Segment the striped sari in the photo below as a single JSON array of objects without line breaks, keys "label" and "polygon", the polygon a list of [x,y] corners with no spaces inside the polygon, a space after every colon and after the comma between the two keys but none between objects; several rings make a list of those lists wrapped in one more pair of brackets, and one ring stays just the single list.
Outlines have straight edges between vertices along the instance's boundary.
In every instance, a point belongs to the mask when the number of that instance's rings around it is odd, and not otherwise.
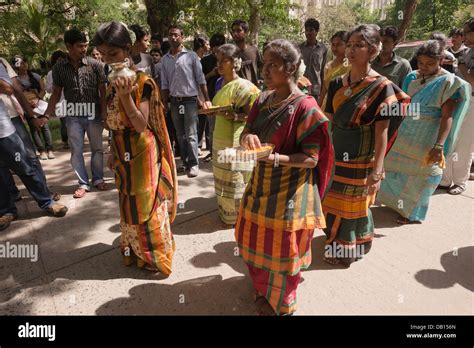
[{"label": "striped sari", "polygon": [[[328,62],[325,67],[324,70],[324,79],[323,83],[326,90],[327,91],[329,87],[329,83],[334,79],[345,74],[351,69],[351,65],[345,65],[344,63],[336,66],[334,66],[334,60]],[[324,110],[326,109],[327,96],[327,92],[323,100],[321,108]]]},{"label": "striped sari", "polygon": [[441,181],[443,163],[426,165],[427,155],[436,143],[440,128],[442,105],[450,99],[456,100],[456,107],[453,113],[451,129],[444,146],[444,155],[449,156],[453,150],[463,121],[468,109],[471,89],[469,84],[443,69],[440,74],[428,78],[423,85],[415,70],[406,77],[403,88],[412,98],[409,111],[411,115],[405,120],[400,128],[398,138],[385,161],[386,177],[377,196],[377,200],[400,213],[404,217],[414,221],[425,221],[430,198]]},{"label": "striped sari", "polygon": [[255,103],[249,116],[244,132],[257,134],[261,141],[275,144],[275,152],[288,155],[303,152],[318,161],[316,169],[311,169],[282,166],[276,168],[263,161],[258,161],[243,197],[235,230],[235,235],[241,256],[247,265],[257,296],[264,296],[272,307],[277,315],[292,314],[296,309],[296,290],[300,280],[300,271],[311,264],[311,245],[314,229],[325,227],[320,198],[324,193],[329,181],[333,160],[333,151],[328,129],[328,120],[322,112],[312,96],[296,96],[291,98],[275,111],[271,112],[265,104],[273,91],[263,92]]},{"label": "striped sari", "polygon": [[[230,120],[217,114],[213,136],[213,167],[215,190],[218,202],[218,210],[220,219],[225,223],[229,225],[235,225],[236,222],[241,199],[251,175],[253,167],[251,163],[223,163],[219,161],[218,151],[228,148],[234,147],[239,145],[239,138],[244,128],[245,122]],[[249,81],[241,78],[239,78],[226,84],[218,91],[213,99],[213,105],[224,106],[233,105],[235,111],[247,105],[251,107],[260,92],[258,88]]]},{"label": "striped sari", "polygon": [[384,106],[400,104],[400,110],[404,110],[409,98],[400,88],[384,77],[367,77],[363,82],[353,89],[351,97],[344,94],[348,87],[343,85],[342,77],[335,78],[329,86],[326,113],[333,114],[332,131],[336,160],[334,177],[329,191],[322,204],[327,226],[324,230],[327,237],[326,243],[328,252],[343,248],[345,255],[353,255],[356,250],[356,245],[368,243],[372,241],[374,233],[374,226],[372,217],[369,207],[375,202],[375,194],[369,195],[366,189],[367,179],[375,165],[375,122],[382,120],[390,120],[387,151],[389,150],[395,139],[399,125],[404,117],[384,116],[382,112]]},{"label": "striped sari", "polygon": [[113,87],[109,85],[107,91],[107,123],[112,132],[112,149],[113,149],[116,186],[119,192],[121,243],[121,250],[127,260],[135,255],[139,267],[150,265],[165,274],[171,274],[172,259],[175,249],[175,243],[171,232],[170,225],[176,214],[176,195],[177,185],[175,164],[166,128],[159,91],[154,81],[147,74],[139,73],[137,81],[138,86],[135,99],[138,108],[143,97],[149,98],[150,105],[149,126],[142,132],[136,132],[122,108],[119,98],[115,95]]}]

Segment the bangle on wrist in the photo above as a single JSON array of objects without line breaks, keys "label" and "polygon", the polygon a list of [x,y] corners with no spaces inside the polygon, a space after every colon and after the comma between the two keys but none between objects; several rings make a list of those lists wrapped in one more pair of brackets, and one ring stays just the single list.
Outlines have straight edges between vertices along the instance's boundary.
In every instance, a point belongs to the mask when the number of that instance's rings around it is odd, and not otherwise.
[{"label": "bangle on wrist", "polygon": [[444,145],[440,143],[435,143],[434,148],[439,150],[443,150],[444,149]]},{"label": "bangle on wrist", "polygon": [[274,156],[274,168],[280,167],[279,166],[279,153],[276,153],[275,151]]},{"label": "bangle on wrist", "polygon": [[373,180],[378,181],[382,179],[384,172],[381,172],[377,173],[372,173],[371,175],[373,179]]}]

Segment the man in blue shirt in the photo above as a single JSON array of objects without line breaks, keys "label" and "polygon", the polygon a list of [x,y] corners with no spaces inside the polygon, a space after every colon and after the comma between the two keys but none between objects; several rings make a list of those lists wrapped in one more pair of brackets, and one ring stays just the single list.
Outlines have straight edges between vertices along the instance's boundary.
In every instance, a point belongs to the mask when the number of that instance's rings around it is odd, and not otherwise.
[{"label": "man in blue shirt", "polygon": [[183,46],[184,34],[182,29],[176,26],[171,26],[168,31],[169,35],[169,41],[171,46],[170,50],[162,59],[161,85],[165,109],[168,105],[169,100],[171,104],[171,113],[179,144],[182,164],[182,166],[178,171],[182,172],[188,170],[188,177],[196,177],[199,172],[198,143],[198,117],[197,110],[199,89],[206,100],[198,105],[203,109],[208,109],[212,104],[209,98],[206,81],[199,58],[196,53],[189,51]]}]

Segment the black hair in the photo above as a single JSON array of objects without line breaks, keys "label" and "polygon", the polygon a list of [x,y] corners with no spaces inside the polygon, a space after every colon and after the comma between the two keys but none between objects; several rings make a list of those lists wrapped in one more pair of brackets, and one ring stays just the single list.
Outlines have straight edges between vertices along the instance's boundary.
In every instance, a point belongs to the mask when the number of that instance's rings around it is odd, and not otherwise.
[{"label": "black hair", "polygon": [[67,56],[67,54],[61,50],[57,50],[53,52],[51,56],[51,67],[53,67],[60,58],[61,58],[65,59]]},{"label": "black hair", "polygon": [[369,46],[373,46],[377,48],[378,51],[381,39],[380,34],[380,29],[377,25],[371,24],[364,24],[354,27],[348,34],[348,39],[349,41],[350,37],[356,33],[360,33],[363,37],[363,39],[367,42]]},{"label": "black hair", "polygon": [[339,31],[332,35],[330,41],[332,42],[334,38],[339,38],[344,42],[346,42],[348,39],[348,32],[346,31]]},{"label": "black hair", "polygon": [[161,57],[162,55],[163,57],[163,53],[161,49],[157,48],[152,48],[149,53],[150,53],[151,56],[154,53],[159,53]]},{"label": "black hair", "polygon": [[415,56],[418,57],[422,55],[432,58],[439,59],[443,56],[443,53],[444,49],[441,44],[438,40],[429,40],[419,47],[417,51]]},{"label": "black hair", "polygon": [[464,24],[465,26],[467,25],[472,33],[473,30],[474,32],[474,18],[471,18],[467,20]]},{"label": "black hair", "polygon": [[[27,72],[28,77],[31,85],[31,89],[34,89],[38,91],[38,94],[41,90],[41,86],[39,82],[34,76],[31,70],[28,67]],[[18,60],[22,60],[23,62],[28,63],[27,59],[24,56],[20,55],[15,55],[12,60],[12,64],[17,70],[16,64]]]},{"label": "black hair", "polygon": [[163,53],[163,55],[165,54],[169,51],[171,46],[170,45],[169,41],[164,41],[162,45],[161,44],[161,49]]},{"label": "black hair", "polygon": [[200,48],[204,47],[207,41],[208,42],[209,42],[209,38],[204,34],[199,34],[194,37],[193,44],[194,51],[196,51]]},{"label": "black hair", "polygon": [[91,55],[91,54],[94,49],[98,51],[97,47],[93,45],[91,47],[90,45],[87,51],[87,54],[90,55]]},{"label": "black hair", "polygon": [[319,21],[314,18],[310,18],[305,21],[304,26],[305,29],[310,28],[314,29],[315,31],[319,32],[320,26],[320,25]]},{"label": "black hair", "polygon": [[159,33],[154,33],[151,37],[151,41],[159,41],[161,45],[163,42],[163,38],[161,34]]},{"label": "black hair", "polygon": [[380,30],[380,36],[384,36],[392,38],[394,42],[397,42],[399,35],[398,29],[394,26],[389,26]]},{"label": "black hair", "polygon": [[130,50],[132,43],[129,33],[125,25],[116,21],[111,22],[103,23],[97,30],[94,36],[93,42],[95,46],[99,46],[103,44],[110,46],[119,48],[127,50]]},{"label": "black hair", "polygon": [[268,50],[272,51],[279,55],[288,69],[293,65],[296,67],[295,71],[293,75],[294,80],[296,81],[298,77],[298,72],[301,62],[301,53],[297,46],[293,43],[287,40],[283,39],[278,39],[272,41],[266,45],[263,51],[264,54]]},{"label": "black hair", "polygon": [[82,43],[86,43],[87,42],[87,38],[85,34],[78,29],[77,28],[73,28],[69,30],[67,30],[64,34],[64,40],[65,44],[68,44],[73,45],[78,42]]},{"label": "black hair", "polygon": [[439,32],[434,32],[430,35],[429,40],[435,40],[439,42],[443,49],[447,46],[447,38],[443,33]]},{"label": "black hair", "polygon": [[168,29],[168,34],[170,30],[174,29],[178,29],[180,32],[181,36],[185,35],[184,34],[184,31],[180,26],[173,24],[171,25],[170,25]]},{"label": "black hair", "polygon": [[226,43],[226,39],[224,35],[221,33],[215,33],[217,34],[213,34],[210,40],[210,46],[211,48],[216,47],[218,47]]},{"label": "black hair", "polygon": [[449,37],[460,36],[464,36],[463,30],[458,28],[454,28],[450,31],[449,36]]},{"label": "black hair", "polygon": [[230,28],[231,28],[232,31],[232,28],[237,25],[242,27],[243,30],[246,34],[249,30],[249,26],[247,22],[241,19],[238,19],[233,21]]},{"label": "black hair", "polygon": [[144,37],[150,34],[149,33],[143,26],[142,26],[138,24],[134,24],[130,26],[129,25],[129,29],[134,32],[136,37],[136,41],[135,42],[139,41]]}]

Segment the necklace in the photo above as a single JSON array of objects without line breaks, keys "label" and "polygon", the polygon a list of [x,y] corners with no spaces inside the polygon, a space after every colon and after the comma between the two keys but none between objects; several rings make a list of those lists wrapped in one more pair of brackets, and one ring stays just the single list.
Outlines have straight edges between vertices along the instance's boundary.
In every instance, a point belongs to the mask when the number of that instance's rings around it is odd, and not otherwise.
[{"label": "necklace", "polygon": [[344,93],[345,96],[348,97],[352,95],[353,89],[354,88],[355,88],[366,79],[372,69],[370,67],[369,69],[363,77],[355,83],[351,84],[351,80],[350,75],[351,77],[351,72],[349,72],[348,77],[348,82],[349,86],[345,92]]},{"label": "necklace", "polygon": [[270,97],[268,103],[268,109],[271,115],[275,110],[276,110],[278,106],[290,98],[296,93],[294,92],[290,93],[290,95],[283,100],[275,104],[273,104],[273,101],[275,97],[275,92],[273,92]]}]

